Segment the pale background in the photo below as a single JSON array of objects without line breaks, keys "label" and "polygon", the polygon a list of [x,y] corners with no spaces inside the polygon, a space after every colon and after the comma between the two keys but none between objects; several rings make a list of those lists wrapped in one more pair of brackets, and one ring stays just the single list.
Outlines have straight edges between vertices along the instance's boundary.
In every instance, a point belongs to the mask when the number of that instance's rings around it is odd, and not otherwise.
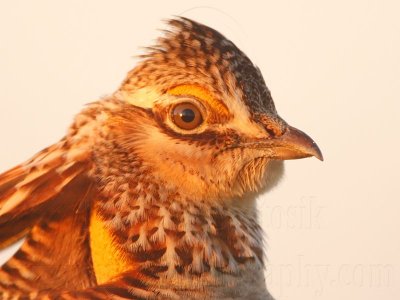
[{"label": "pale background", "polygon": [[[107,1],[0,1],[0,170],[4,171],[62,137],[73,116],[86,103],[115,90],[135,61],[132,56],[139,53],[138,47],[148,45],[158,34],[155,28],[163,28],[161,19],[183,14],[216,28],[233,40],[261,69],[280,113],[288,122],[310,134],[319,144],[326,159],[323,163],[313,159],[286,162],[285,177],[277,188],[259,200],[262,224],[268,236],[268,258],[267,281],[273,295],[278,299],[375,299],[400,299],[400,234],[399,160],[400,44],[400,4],[396,1],[160,1]],[[0,254],[3,262],[10,254],[10,250]]]}]

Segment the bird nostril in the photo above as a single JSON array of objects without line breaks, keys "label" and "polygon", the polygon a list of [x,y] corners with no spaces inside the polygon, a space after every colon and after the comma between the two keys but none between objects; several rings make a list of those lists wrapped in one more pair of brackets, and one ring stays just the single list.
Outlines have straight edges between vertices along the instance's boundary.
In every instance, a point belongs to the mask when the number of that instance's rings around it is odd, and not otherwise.
[{"label": "bird nostril", "polygon": [[280,122],[264,115],[261,115],[258,120],[261,124],[270,137],[278,137],[282,136],[285,132],[287,126],[283,126],[282,122]]},{"label": "bird nostril", "polygon": [[282,135],[283,134],[281,130],[274,126],[271,126],[271,124],[263,124],[264,129],[266,130],[269,136],[274,137],[278,137]]}]

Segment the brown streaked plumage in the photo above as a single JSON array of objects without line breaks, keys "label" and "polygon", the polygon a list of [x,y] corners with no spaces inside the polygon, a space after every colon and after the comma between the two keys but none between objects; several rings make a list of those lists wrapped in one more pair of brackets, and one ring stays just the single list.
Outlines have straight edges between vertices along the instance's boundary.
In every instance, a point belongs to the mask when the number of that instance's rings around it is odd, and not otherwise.
[{"label": "brown streaked plumage", "polygon": [[254,198],[274,173],[272,167],[277,161],[313,156],[323,159],[317,146],[306,134],[290,126],[278,116],[270,94],[259,70],[235,45],[215,30],[184,18],[169,21],[171,28],[128,75],[118,91],[102,100],[90,104],[76,117],[65,138],[36,155],[29,161],[0,175],[0,247],[5,247],[26,234],[26,239],[21,248],[0,270],[0,294],[3,299],[264,299],[269,297],[263,274],[264,263],[262,230],[258,224]]}]

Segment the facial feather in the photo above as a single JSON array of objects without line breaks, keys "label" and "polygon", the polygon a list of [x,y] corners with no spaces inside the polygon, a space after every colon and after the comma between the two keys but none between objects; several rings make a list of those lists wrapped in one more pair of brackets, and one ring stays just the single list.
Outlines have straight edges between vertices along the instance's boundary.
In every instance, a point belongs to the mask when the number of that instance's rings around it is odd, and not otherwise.
[{"label": "facial feather", "polygon": [[249,286],[256,287],[259,298],[267,296],[263,274],[264,259],[262,230],[258,224],[255,203],[257,192],[274,184],[282,174],[282,166],[274,160],[301,158],[313,155],[322,159],[319,149],[307,135],[289,125],[279,117],[259,69],[231,42],[215,30],[183,18],[170,21],[171,28],[128,75],[119,89],[111,96],[90,104],[76,117],[65,138],[21,165],[0,176],[0,246],[33,227],[20,251],[0,271],[0,296],[21,296],[78,299],[95,297],[153,298],[158,297],[211,299],[228,297],[253,298]]}]

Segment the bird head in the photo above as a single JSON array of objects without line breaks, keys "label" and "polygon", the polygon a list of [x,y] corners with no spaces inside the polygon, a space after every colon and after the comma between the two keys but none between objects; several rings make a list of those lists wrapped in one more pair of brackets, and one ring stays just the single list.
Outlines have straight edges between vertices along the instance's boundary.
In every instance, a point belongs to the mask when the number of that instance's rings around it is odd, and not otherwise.
[{"label": "bird head", "polygon": [[196,22],[183,18],[168,21],[171,27],[146,54],[136,68],[130,72],[115,96],[126,104],[124,111],[125,117],[114,118],[114,123],[118,123],[122,129],[116,139],[128,151],[134,152],[146,172],[185,197],[200,200],[231,199],[248,193],[257,191],[264,186],[268,177],[268,167],[272,162],[314,156],[322,160],[322,155],[316,143],[303,132],[289,125],[278,115],[270,93],[259,70],[242,51],[217,31]]}]

